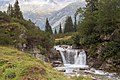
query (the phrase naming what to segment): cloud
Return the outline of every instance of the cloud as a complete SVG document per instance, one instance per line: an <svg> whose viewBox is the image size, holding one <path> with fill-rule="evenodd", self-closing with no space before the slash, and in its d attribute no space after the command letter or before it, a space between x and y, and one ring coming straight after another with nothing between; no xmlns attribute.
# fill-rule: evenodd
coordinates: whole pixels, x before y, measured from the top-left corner
<svg viewBox="0 0 120 80"><path fill-rule="evenodd" d="M34 13L43 14L58 10L62 9L63 8L69 4L74 2L78 1L84 4L85 2L85 0L19 0L20 7L23 12L30 11ZM14 2L17 0L0 0L0 3L3 3L4 1L4 4L0 5L0 10L4 11L5 10L6 10L9 3L14 4Z"/></svg>

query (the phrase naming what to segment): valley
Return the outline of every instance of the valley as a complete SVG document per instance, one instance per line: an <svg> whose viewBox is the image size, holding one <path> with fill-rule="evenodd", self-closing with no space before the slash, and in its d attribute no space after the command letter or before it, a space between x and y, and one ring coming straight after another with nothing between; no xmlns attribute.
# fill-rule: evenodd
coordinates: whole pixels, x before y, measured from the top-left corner
<svg viewBox="0 0 120 80"><path fill-rule="evenodd" d="M0 0L0 80L120 80L120 23L120 0Z"/></svg>

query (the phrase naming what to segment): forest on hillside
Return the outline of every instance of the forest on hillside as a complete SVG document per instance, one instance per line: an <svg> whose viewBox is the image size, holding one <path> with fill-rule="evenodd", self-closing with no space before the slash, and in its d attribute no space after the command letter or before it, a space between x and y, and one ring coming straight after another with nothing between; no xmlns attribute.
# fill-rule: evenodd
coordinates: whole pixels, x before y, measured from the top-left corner
<svg viewBox="0 0 120 80"><path fill-rule="evenodd" d="M80 15L78 16L81 18L82 18L77 25L77 31L72 33L71 32L67 32L66 34L61 34L55 35L56 38L60 38L55 41L56 44L67 44L72 45L76 48L83 48L88 54L88 61L89 65L93 66L94 67L109 71L115 71L119 73L120 67L120 30L120 3L119 5L120 1L118 0L86 0L86 4L87 3L85 8L80 8L75 12ZM66 36L71 36L67 38ZM63 37L63 39L59 39L62 38ZM66 29L68 28L64 28ZM66 31L68 30L64 30ZM62 36L64 35L64 37ZM74 29L74 26L73 27Z"/></svg>

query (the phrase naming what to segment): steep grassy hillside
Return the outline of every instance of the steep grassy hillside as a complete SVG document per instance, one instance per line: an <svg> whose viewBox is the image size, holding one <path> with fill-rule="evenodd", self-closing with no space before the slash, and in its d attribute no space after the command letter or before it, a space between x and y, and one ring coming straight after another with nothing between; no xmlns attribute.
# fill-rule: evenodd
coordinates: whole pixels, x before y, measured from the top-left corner
<svg viewBox="0 0 120 80"><path fill-rule="evenodd" d="M6 14L8 13L4 13L0 11L0 45L6 45L13 46L18 49L22 51L24 51L29 52L29 51L33 52L35 48L39 48L37 49L41 50L41 54L45 54L49 53L49 52L53 46L54 45L54 41L51 35L48 33L40 30L39 27L35 26L35 24L29 20L15 18L8 15Z"/></svg>
<svg viewBox="0 0 120 80"><path fill-rule="evenodd" d="M34 58L30 55L26 53L21 52L13 48L9 48L0 46L0 80L68 80L60 73L59 73L52 69L52 67L50 67L50 65L46 63L41 61Z"/></svg>

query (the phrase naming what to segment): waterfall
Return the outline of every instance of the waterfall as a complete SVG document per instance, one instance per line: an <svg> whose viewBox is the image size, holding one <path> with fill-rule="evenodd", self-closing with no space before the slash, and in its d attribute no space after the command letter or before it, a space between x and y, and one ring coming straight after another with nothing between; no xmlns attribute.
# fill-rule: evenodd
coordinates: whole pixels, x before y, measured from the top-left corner
<svg viewBox="0 0 120 80"><path fill-rule="evenodd" d="M62 59L66 72L67 73L72 73L74 69L75 70L79 70L81 67L81 69L85 69L88 68L88 65L86 65L86 54L84 50L82 49L83 50L72 49L72 47L70 46L65 46L67 45L63 46L55 46L54 48L60 52Z"/></svg>
<svg viewBox="0 0 120 80"><path fill-rule="evenodd" d="M106 71L97 70L93 68L89 69L89 67L90 66L86 65L86 57L87 57L85 52L82 48L81 50L76 49L72 49L72 46L64 45L60 45L62 46L54 46L54 49L60 52L61 56L61 57L63 61L64 66L61 66L61 69L60 67L56 67L56 69L63 71L61 70L65 70L65 74L69 74L73 73L71 74L75 73L73 72L78 73L79 76L80 70L79 72L80 69L85 70L83 71L91 74L92 74L105 76L111 78L111 80L117 80L117 77L115 77L116 76L114 73L104 72ZM112 78L113 76L114 76L114 78Z"/></svg>
<svg viewBox="0 0 120 80"><path fill-rule="evenodd" d="M66 64L67 63L65 58L64 53L65 52L61 51L60 52L63 62L63 64Z"/></svg>
<svg viewBox="0 0 120 80"><path fill-rule="evenodd" d="M79 52L76 53L75 57L76 55L75 59L76 57L75 62L75 64L78 65L86 65L86 54L84 50L81 50L83 51L79 53L79 56L77 53ZM78 56L77 57L77 55L78 55Z"/></svg>

